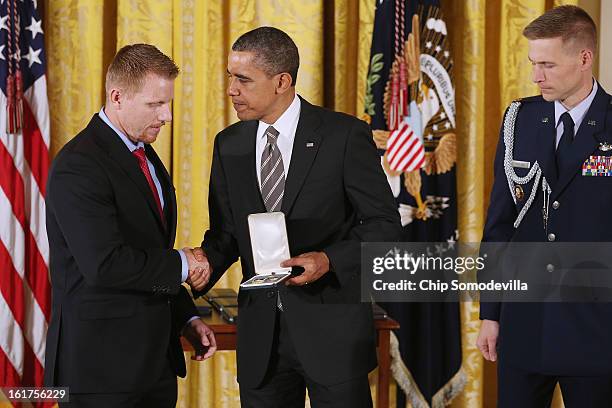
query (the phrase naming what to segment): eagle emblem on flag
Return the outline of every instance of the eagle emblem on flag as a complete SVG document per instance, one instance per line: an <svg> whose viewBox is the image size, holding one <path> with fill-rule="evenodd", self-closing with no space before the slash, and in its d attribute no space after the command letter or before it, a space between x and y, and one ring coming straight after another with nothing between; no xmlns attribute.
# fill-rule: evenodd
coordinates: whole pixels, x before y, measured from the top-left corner
<svg viewBox="0 0 612 408"><path fill-rule="evenodd" d="M425 221L432 218L439 218L445 209L449 207L448 197L422 196L422 172L429 176L443 174L451 170L456 164L455 103L452 69L453 63L449 50L446 25L440 17L440 9L435 7L421 8L412 17L411 31L406 38L403 29L403 2L396 2L397 6L395 30L395 55L384 92L383 109L387 129L373 130L374 140L379 150L384 150L381 162L394 195L397 199L402 189L415 199L416 206L400 202L398 208L404 226L417 219ZM368 78L365 101L365 120L370 122L371 116L375 114L375 105L371 87L380 79L382 54L372 56Z"/></svg>

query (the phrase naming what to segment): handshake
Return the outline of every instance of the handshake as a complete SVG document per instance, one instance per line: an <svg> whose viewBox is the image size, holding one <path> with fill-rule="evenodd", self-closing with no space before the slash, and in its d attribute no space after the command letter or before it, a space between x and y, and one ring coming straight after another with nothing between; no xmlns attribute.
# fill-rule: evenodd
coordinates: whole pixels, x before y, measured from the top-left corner
<svg viewBox="0 0 612 408"><path fill-rule="evenodd" d="M193 290L202 290L209 280L212 271L204 250L201 248L194 248L192 249L187 247L182 249L187 259L189 272L188 277L186 281Z"/></svg>

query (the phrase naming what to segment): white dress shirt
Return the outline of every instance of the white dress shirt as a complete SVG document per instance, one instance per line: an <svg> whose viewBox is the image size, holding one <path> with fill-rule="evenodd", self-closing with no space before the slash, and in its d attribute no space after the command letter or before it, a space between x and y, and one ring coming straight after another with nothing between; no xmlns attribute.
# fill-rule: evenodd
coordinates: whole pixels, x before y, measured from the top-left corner
<svg viewBox="0 0 612 408"><path fill-rule="evenodd" d="M261 157L267 143L267 138L264 131L271 125L279 132L277 139L277 146L281 154L286 180L292 153L293 144L301 110L301 101L297 94L290 105L277 120L274 124L269 124L259 120L256 141L256 172L259 185L261 189Z"/></svg>

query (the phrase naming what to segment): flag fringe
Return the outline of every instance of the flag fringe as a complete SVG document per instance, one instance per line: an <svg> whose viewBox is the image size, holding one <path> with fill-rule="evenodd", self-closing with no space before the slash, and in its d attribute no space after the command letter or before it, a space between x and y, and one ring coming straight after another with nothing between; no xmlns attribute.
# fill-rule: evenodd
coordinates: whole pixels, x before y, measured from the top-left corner
<svg viewBox="0 0 612 408"><path fill-rule="evenodd" d="M462 392L464 388L467 383L467 375L461 366L453 377L433 396L432 401L432 408L442 408L450 404L453 399Z"/></svg>
<svg viewBox="0 0 612 408"><path fill-rule="evenodd" d="M464 388L467 382L467 375L461 367L450 380L433 396L431 407L419 389L411 373L402 360L399 348L399 343L395 333L392 332L390 338L390 352L392 360L391 367L392 374L398 385L406 395L408 400L411 404L412 408L442 408L448 405Z"/></svg>

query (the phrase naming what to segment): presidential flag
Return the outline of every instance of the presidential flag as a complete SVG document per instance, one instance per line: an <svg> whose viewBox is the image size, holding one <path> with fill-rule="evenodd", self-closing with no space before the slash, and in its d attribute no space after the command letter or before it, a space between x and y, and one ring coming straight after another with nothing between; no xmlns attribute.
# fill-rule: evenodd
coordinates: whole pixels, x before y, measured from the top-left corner
<svg viewBox="0 0 612 408"><path fill-rule="evenodd" d="M397 129L392 131L387 142L386 156L390 170L398 172L411 172L422 167L425 159L425 153L423 144L420 138L406 121L402 121Z"/></svg>
<svg viewBox="0 0 612 408"><path fill-rule="evenodd" d="M403 241L436 242L445 244L432 245L431 254L453 253L458 236L457 225L455 102L453 81L453 63L449 46L447 27L441 12L439 1L429 0L373 0L376 5L375 19L365 97L365 118L372 126L375 141L381 155L381 163L396 200L403 228ZM466 377L461 367L461 341L460 312L458 303L432 303L387 303L381 304L402 326L392 337L392 371L398 385L398 407L404 407L407 399L415 408L445 406L464 388Z"/></svg>
<svg viewBox="0 0 612 408"><path fill-rule="evenodd" d="M42 23L35 0L0 0L0 251L0 385L4 387L25 386L42 386L45 354L45 341L50 312L49 251L46 232L44 195L49 164L49 147L50 141L49 118L45 73L45 59ZM31 404L38 407L44 404Z"/></svg>

